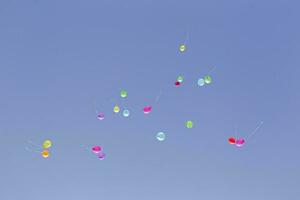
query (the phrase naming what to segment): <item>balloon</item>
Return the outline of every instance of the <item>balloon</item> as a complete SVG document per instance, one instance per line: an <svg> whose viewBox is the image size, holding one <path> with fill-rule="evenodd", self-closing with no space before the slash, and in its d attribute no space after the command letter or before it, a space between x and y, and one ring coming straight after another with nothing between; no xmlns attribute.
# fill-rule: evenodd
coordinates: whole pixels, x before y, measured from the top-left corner
<svg viewBox="0 0 300 200"><path fill-rule="evenodd" d="M143 109L144 114L147 114L151 112L152 108L151 106L145 106Z"/></svg>
<svg viewBox="0 0 300 200"><path fill-rule="evenodd" d="M156 135L156 139L159 141L164 141L166 138L166 136L164 132L158 132Z"/></svg>
<svg viewBox="0 0 300 200"><path fill-rule="evenodd" d="M100 152L101 152L102 148L99 146L93 146L92 148L92 152L96 154Z"/></svg>
<svg viewBox="0 0 300 200"><path fill-rule="evenodd" d="M245 144L245 140L243 139L237 139L236 141L236 145L237 147L241 147Z"/></svg>
<svg viewBox="0 0 300 200"><path fill-rule="evenodd" d="M183 43L182 46L181 44L179 48L180 52L184 52L186 49L186 47Z"/></svg>
<svg viewBox="0 0 300 200"><path fill-rule="evenodd" d="M120 94L121 97L123 98L127 97L127 92L124 90L122 90Z"/></svg>
<svg viewBox="0 0 300 200"><path fill-rule="evenodd" d="M49 151L47 150L43 150L41 153L41 154L44 158L48 158L49 156Z"/></svg>
<svg viewBox="0 0 300 200"><path fill-rule="evenodd" d="M123 116L125 117L129 117L130 113L129 110L125 109L124 111L123 109Z"/></svg>
<svg viewBox="0 0 300 200"><path fill-rule="evenodd" d="M233 137L232 137L228 138L229 145L230 144L235 144L236 143L236 139Z"/></svg>
<svg viewBox="0 0 300 200"><path fill-rule="evenodd" d="M193 122L191 121L187 121L186 124L187 129L188 128L192 128L193 126Z"/></svg>
<svg viewBox="0 0 300 200"><path fill-rule="evenodd" d="M114 111L115 113L119 113L120 109L118 105L115 105L114 107Z"/></svg>
<svg viewBox="0 0 300 200"><path fill-rule="evenodd" d="M100 152L97 154L99 159L102 160L105 158L106 154L102 152Z"/></svg>
<svg viewBox="0 0 300 200"><path fill-rule="evenodd" d="M52 142L49 140L45 140L43 143L43 148L46 149L50 148L52 146Z"/></svg>
<svg viewBox="0 0 300 200"><path fill-rule="evenodd" d="M97 116L97 117L99 120L103 120L104 118L104 113L99 113Z"/></svg>
<svg viewBox="0 0 300 200"><path fill-rule="evenodd" d="M204 77L204 80L206 84L210 84L212 81L212 80L211 76L208 75Z"/></svg>
<svg viewBox="0 0 300 200"><path fill-rule="evenodd" d="M180 86L181 83L178 81L176 81L175 84L176 87Z"/></svg>
<svg viewBox="0 0 300 200"><path fill-rule="evenodd" d="M205 80L201 78L197 80L199 81L197 82L198 86L204 86L205 84Z"/></svg>
<svg viewBox="0 0 300 200"><path fill-rule="evenodd" d="M178 76L177 79L177 81L181 83L182 81L183 83L184 78L183 80L183 76Z"/></svg>

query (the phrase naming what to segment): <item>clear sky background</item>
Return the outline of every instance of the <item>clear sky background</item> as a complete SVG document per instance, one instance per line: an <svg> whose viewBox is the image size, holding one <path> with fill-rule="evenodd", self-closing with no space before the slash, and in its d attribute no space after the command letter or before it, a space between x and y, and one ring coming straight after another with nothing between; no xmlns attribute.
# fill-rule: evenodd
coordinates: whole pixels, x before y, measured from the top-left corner
<svg viewBox="0 0 300 200"><path fill-rule="evenodd" d="M299 2L283 0L177 1L160 1L130 0L122 1L100 0L0 0L0 154L1 158L0 173L0 200L100 199L109 200L201 200L267 200L298 199L300 182L300 127L299 123L300 99L300 56ZM40 145L45 139L52 139L51 157L45 159L37 152L26 150L30 141ZM247 137L262 120L265 125L240 149L226 143L229 136ZM102 145L107 156L103 162L82 146L89 147L93 145ZM111 112L115 103L132 111L130 117L126 118ZM208 73L213 77L213 83L205 87L197 87L197 79ZM182 87L176 88L172 85L180 73L185 79ZM183 42L188 34L187 51L183 54L178 51L179 44ZM160 131L167 133L167 140L159 143L154 136ZM142 107L148 104L153 105L153 112L146 116L142 113ZM106 119L100 122L96 117L96 109L105 112ZM124 100L118 97L121 88L128 90L128 98ZM194 121L194 129L184 128L187 120ZM154 103L161 90L159 101Z"/></svg>

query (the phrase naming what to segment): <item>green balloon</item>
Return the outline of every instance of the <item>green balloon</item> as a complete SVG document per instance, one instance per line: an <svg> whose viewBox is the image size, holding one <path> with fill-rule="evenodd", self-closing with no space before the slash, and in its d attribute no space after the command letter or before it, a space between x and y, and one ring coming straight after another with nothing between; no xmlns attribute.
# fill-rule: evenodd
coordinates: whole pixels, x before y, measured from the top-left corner
<svg viewBox="0 0 300 200"><path fill-rule="evenodd" d="M204 80L206 84L210 84L212 81L212 80L211 76L207 75L204 77Z"/></svg>
<svg viewBox="0 0 300 200"><path fill-rule="evenodd" d="M181 81L182 83L184 79L183 76L178 76L177 79L177 81L181 83Z"/></svg>
<svg viewBox="0 0 300 200"><path fill-rule="evenodd" d="M120 96L121 94L122 99L123 98L127 97L127 92L124 90L122 90Z"/></svg>
<svg viewBox="0 0 300 200"><path fill-rule="evenodd" d="M180 52L184 52L186 49L186 47L183 43L182 46L181 44L179 48Z"/></svg>
<svg viewBox="0 0 300 200"><path fill-rule="evenodd" d="M160 132L156 134L156 139L159 141L164 141L166 137L166 136L164 132Z"/></svg>
<svg viewBox="0 0 300 200"><path fill-rule="evenodd" d="M45 140L43 144L43 148L46 149L50 148L52 146L52 142L49 140Z"/></svg>
<svg viewBox="0 0 300 200"><path fill-rule="evenodd" d="M187 129L188 128L192 128L193 126L193 122L191 121L187 121L186 124Z"/></svg>

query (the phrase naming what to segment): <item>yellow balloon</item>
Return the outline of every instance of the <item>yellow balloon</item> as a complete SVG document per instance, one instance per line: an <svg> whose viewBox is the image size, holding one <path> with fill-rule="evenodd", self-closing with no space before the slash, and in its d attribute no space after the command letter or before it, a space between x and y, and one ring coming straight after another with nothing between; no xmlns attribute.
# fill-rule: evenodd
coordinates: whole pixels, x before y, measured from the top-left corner
<svg viewBox="0 0 300 200"><path fill-rule="evenodd" d="M46 149L50 148L52 146L52 142L49 140L45 140L43 144L43 148Z"/></svg>
<svg viewBox="0 0 300 200"><path fill-rule="evenodd" d="M48 158L49 156L49 151L47 150L43 150L41 153L41 154L44 158Z"/></svg>
<svg viewBox="0 0 300 200"><path fill-rule="evenodd" d="M114 111L115 113L119 113L120 111L120 109L118 105L114 106Z"/></svg>
<svg viewBox="0 0 300 200"><path fill-rule="evenodd" d="M186 47L183 43L182 46L181 44L179 48L180 52L184 52L186 49Z"/></svg>

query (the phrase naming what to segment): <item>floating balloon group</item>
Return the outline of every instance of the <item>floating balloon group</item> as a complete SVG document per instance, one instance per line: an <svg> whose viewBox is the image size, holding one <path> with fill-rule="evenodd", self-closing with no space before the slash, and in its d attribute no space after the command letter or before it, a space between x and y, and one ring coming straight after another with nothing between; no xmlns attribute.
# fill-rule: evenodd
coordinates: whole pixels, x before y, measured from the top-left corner
<svg viewBox="0 0 300 200"><path fill-rule="evenodd" d="M97 118L100 120L104 120L105 116L106 115L102 112L100 112L97 114ZM116 104L113 108L113 112L115 113L119 113L121 110L121 108L117 105ZM123 109L122 114L125 117L129 117L130 113L128 109ZM125 90L121 90L120 95L121 98L126 98L127 96L127 91Z"/></svg>
<svg viewBox="0 0 300 200"><path fill-rule="evenodd" d="M178 76L174 84L176 86L174 87L179 87L183 82L184 78L183 80L183 76L179 75L181 76Z"/></svg>
<svg viewBox="0 0 300 200"><path fill-rule="evenodd" d="M97 155L97 157L101 160L103 160L105 158L106 154L102 151L102 147L100 146L93 146L91 149L92 152Z"/></svg>
<svg viewBox="0 0 300 200"><path fill-rule="evenodd" d="M244 138L237 138L237 139L233 137L229 137L228 139L228 143L232 145L237 145L235 146L240 147L244 146L244 145L246 141ZM259 125L257 125L257 127L251 132L247 138L247 140L256 133L263 124L265 122L261 121Z"/></svg>
<svg viewBox="0 0 300 200"><path fill-rule="evenodd" d="M211 84L212 80L212 77L208 75L207 75L203 78L199 78L197 83L199 87L200 86L201 87L205 85L206 84Z"/></svg>
<svg viewBox="0 0 300 200"><path fill-rule="evenodd" d="M228 137L228 143L232 145L236 145L238 147L242 147L245 143L245 139L241 138L235 139L234 137L230 137L229 139Z"/></svg>
<svg viewBox="0 0 300 200"><path fill-rule="evenodd" d="M52 142L49 140L45 140L42 145L43 149L43 151L41 153L42 157L47 158L50 156L49 149L52 145Z"/></svg>
<svg viewBox="0 0 300 200"><path fill-rule="evenodd" d="M181 83L182 83L184 79L183 76L182 77L181 75L177 77L177 81Z"/></svg>
<svg viewBox="0 0 300 200"><path fill-rule="evenodd" d="M49 140L45 140L42 145L43 149L41 153L42 157L47 158L51 155L50 154L49 150L52 146L52 142ZM87 149L92 151L100 160L103 160L106 156L106 155L103 151L103 147L95 145L97 146L92 146L90 150L90 148ZM237 147L241 147L245 145L245 139L241 138L229 137L228 139L228 143ZM197 84L197 85L201 87L205 85L208 85L212 83L212 77L209 75L207 75L203 77L198 79ZM122 107L121 109L118 104L113 107L113 113L118 113L122 112L123 117L129 117L130 113L129 109ZM155 138L160 142L162 142L166 140L166 134L163 132L157 132ZM181 75L179 75L174 83L175 87L178 87L182 85L184 81L184 77ZM143 107L143 113L145 114L149 114L152 110L152 106L148 105ZM193 129L194 125L193 121L189 121L191 120L185 122L185 127L189 129ZM121 90L119 94L122 99L127 98L127 91L123 89L124 90ZM103 112L99 112L96 117L100 120L104 120L105 116ZM185 52L186 50L186 45L182 43L179 47L179 51L181 52ZM250 136L254 135L254 134L262 124L263 122L250 134ZM40 144L39 147L39 151L37 152L40 152ZM247 140L248 142L248 138L247 136Z"/></svg>

